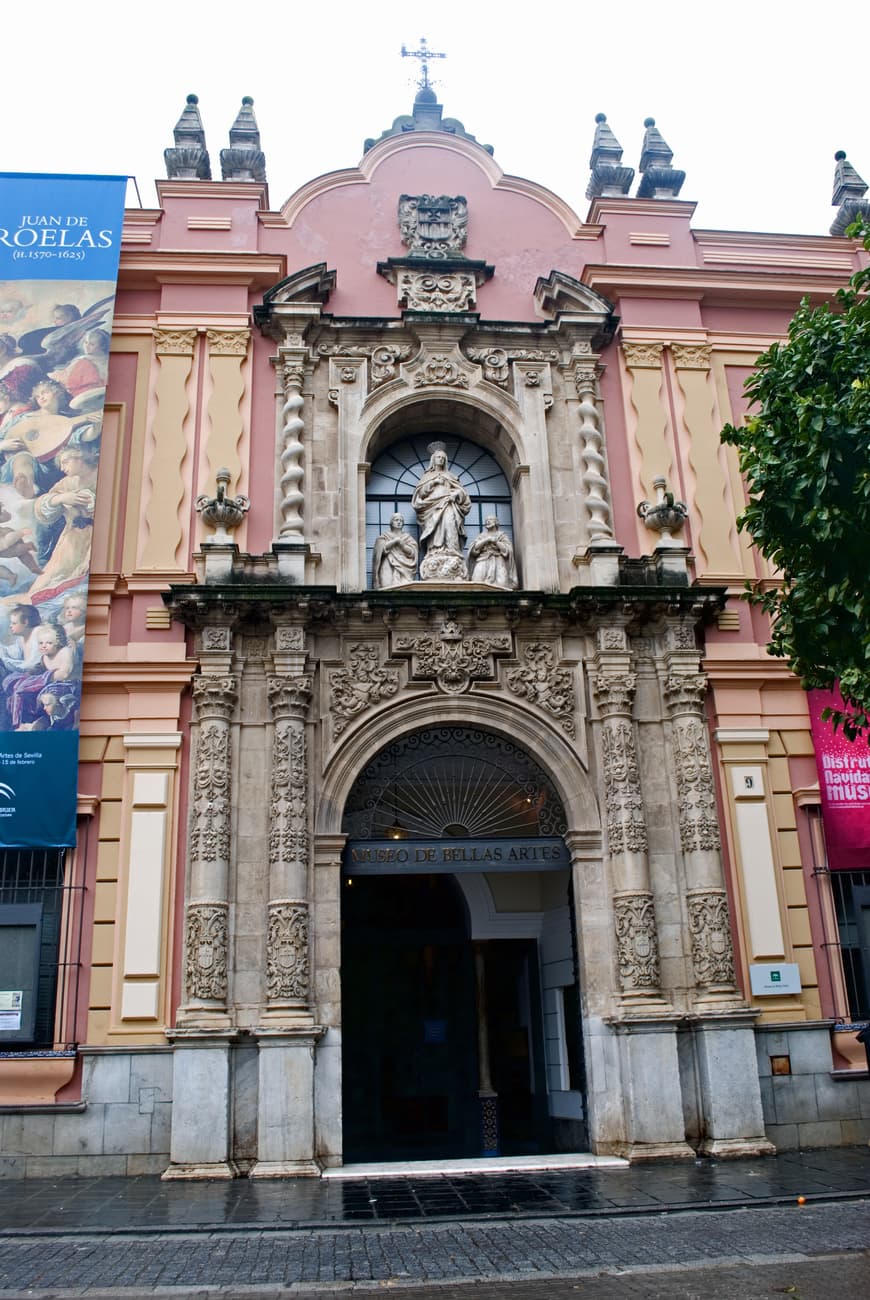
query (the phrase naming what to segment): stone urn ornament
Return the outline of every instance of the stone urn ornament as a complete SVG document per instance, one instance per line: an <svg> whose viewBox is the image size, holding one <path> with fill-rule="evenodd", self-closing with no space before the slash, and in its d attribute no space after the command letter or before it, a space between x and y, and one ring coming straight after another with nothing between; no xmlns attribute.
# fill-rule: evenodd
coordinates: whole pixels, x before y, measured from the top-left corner
<svg viewBox="0 0 870 1300"><path fill-rule="evenodd" d="M250 506L250 500L244 495L228 498L227 489L231 479L230 470L221 467L216 474L217 493L215 497L211 498L204 494L196 498L195 507L204 522L215 530L213 535L203 544L210 545L227 545L233 542L232 533L241 523Z"/></svg>
<svg viewBox="0 0 870 1300"><path fill-rule="evenodd" d="M661 475L653 480L653 486L657 495L655 503L644 500L637 505L637 513L648 528L661 536L657 546L664 547L680 547L685 544L680 536L688 515L688 508L684 502L676 500L673 493L667 490L667 479Z"/></svg>

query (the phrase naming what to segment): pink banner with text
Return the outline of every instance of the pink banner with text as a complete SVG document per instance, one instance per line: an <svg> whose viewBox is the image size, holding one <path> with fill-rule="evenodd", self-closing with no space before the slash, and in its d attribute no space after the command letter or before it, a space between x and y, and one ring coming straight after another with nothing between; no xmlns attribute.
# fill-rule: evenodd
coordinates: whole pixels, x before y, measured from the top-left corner
<svg viewBox="0 0 870 1300"><path fill-rule="evenodd" d="M835 731L832 723L821 718L825 708L842 708L842 700L837 692L811 690L807 694L820 788L822 812L829 867L834 870L870 869L870 747L865 739L849 740L840 729Z"/></svg>

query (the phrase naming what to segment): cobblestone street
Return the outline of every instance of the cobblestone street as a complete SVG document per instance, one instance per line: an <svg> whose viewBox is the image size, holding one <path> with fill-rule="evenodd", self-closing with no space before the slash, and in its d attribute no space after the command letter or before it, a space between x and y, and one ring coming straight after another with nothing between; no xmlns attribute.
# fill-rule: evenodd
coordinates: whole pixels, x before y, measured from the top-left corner
<svg viewBox="0 0 870 1300"><path fill-rule="evenodd" d="M784 1294L803 1300L827 1300L838 1291L859 1295L870 1285L870 1203L858 1201L833 1204L758 1206L744 1210L580 1218L352 1226L335 1229L283 1229L100 1235L5 1237L1 1257L2 1293L10 1298L161 1295L255 1297L288 1288L297 1296L337 1297L401 1287L403 1300L500 1297L504 1300L554 1300L581 1295L596 1299L614 1296L738 1298Z"/></svg>

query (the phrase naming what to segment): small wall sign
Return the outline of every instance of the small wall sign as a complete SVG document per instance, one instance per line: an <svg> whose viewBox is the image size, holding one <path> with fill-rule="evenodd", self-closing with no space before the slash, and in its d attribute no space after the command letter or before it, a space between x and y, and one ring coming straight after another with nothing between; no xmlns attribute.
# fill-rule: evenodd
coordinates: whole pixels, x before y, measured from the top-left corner
<svg viewBox="0 0 870 1300"><path fill-rule="evenodd" d="M798 964L794 963L756 963L750 965L751 992L755 997L788 995L801 992L801 983Z"/></svg>

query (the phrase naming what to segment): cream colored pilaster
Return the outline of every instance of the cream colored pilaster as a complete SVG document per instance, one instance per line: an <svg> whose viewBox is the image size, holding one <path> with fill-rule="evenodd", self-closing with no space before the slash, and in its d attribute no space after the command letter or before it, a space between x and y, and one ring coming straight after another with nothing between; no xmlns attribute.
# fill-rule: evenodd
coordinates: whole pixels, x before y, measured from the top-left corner
<svg viewBox="0 0 870 1300"><path fill-rule="evenodd" d="M242 474L242 466L239 449L244 432L242 405L245 392L245 384L242 372L250 341L250 331L246 329L223 330L210 328L206 333L211 391L207 409L208 425L204 451L205 468L201 476L200 490L207 493L212 490L217 471L224 467L229 470L231 478L227 495L233 495L240 485Z"/></svg>
<svg viewBox="0 0 870 1300"><path fill-rule="evenodd" d="M694 474L693 504L700 518L700 527L696 543L704 558L704 577L732 577L742 570L737 548L733 511L727 499L727 484L725 458L720 442L720 424L717 420L713 388L710 376L711 347L707 344L673 344L671 350L678 382L683 398L683 419L688 436L688 459Z"/></svg>
<svg viewBox="0 0 870 1300"><path fill-rule="evenodd" d="M152 1032L165 1024L169 1011L168 971L171 947L173 852L177 792L176 787L180 733L154 734L133 732L124 736L126 803L120 853L121 866L119 900L122 913L119 919L123 941L118 979L120 997L114 1032Z"/></svg>
<svg viewBox="0 0 870 1300"><path fill-rule="evenodd" d="M185 484L182 469L188 450L188 419L190 412L188 383L193 365L196 331L192 329L155 329L154 345L159 367L154 389L156 408L152 429L152 442L148 471L149 491L145 509L146 537L139 562L139 568L168 571L185 567L178 554L186 531L182 518L182 507L185 496Z"/></svg>
<svg viewBox="0 0 870 1300"><path fill-rule="evenodd" d="M663 376L662 367L663 344L658 342L646 343L623 342L622 350L630 381L630 398L636 414L634 435L639 454L639 474L642 496L650 501L655 499L654 478L664 476L669 482L673 482L673 464L669 436L669 423L662 395Z"/></svg>

